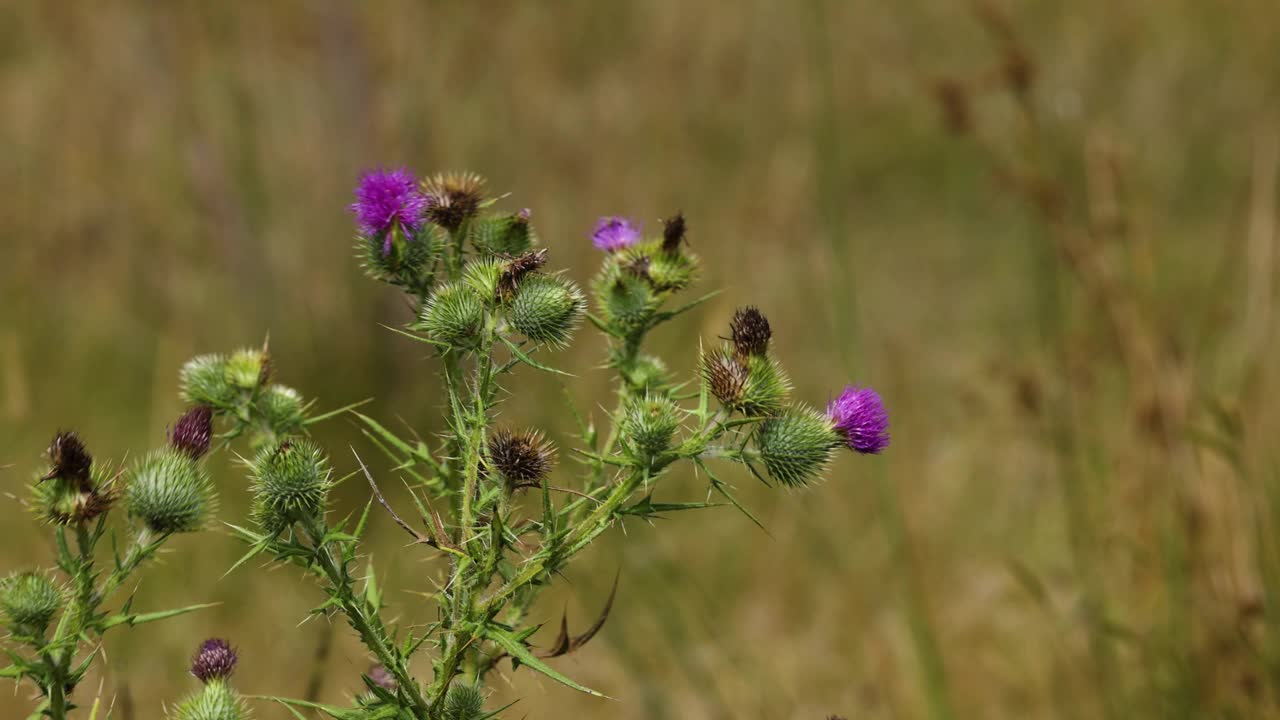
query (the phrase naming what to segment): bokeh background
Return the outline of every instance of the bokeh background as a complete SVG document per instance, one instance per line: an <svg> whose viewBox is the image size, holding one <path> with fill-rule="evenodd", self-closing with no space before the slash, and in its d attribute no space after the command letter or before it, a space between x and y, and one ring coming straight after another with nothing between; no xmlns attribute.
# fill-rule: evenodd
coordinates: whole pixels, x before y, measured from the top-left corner
<svg viewBox="0 0 1280 720"><path fill-rule="evenodd" d="M878 387L890 406L895 443L882 458L840 457L827 483L800 493L766 489L745 475L732 478L770 534L723 508L617 531L576 562L534 616L588 623L620 570L619 599L601 636L556 667L617 700L583 697L524 671L496 679L494 704L519 697L515 718L1087 718L1276 716L1280 674L1274 436L1277 172L1280 165L1280 12L1271 0L884 3L877 0L497 3L343 2L16 2L0 7L0 529L0 567L48 563L52 548L19 501L55 429L77 428L98 457L122 459L159 444L179 408L176 371L189 355L269 342L281 379L332 408L371 396L370 414L430 433L441 401L423 348L382 328L409 317L399 295L362 277L351 252L350 192L361 169L381 165L480 171L511 208L529 207L554 262L585 282L599 259L586 238L596 215L626 213L647 223L682 208L717 299L653 339L675 369L692 370L699 340L721 335L735 306L754 302L768 313L800 398L819 405L850 380ZM239 686L248 693L304 695L326 634L336 641L319 671L321 700L342 702L368 663L346 628L300 621L321 596L295 573L251 565L221 577L243 549L223 532L181 537L136 589L140 610L218 600L219 608L108 637L109 670L83 689L116 699L118 717L147 719L192 687L185 659L203 636L228 635L242 648ZM426 620L437 571L380 517L370 548L400 617ZM503 413L557 435L570 428L555 381L523 373ZM596 409L608 394L601 339L587 332L557 363L578 375L568 386L581 407ZM317 429L343 470L376 452L347 419ZM225 455L217 460L225 521L243 516L244 476ZM0 697L0 716L26 716L27 688ZM367 494L353 483L337 496L339 508L359 507ZM670 486L700 500L706 481L688 475ZM259 704L260 718L286 718L283 709Z"/></svg>

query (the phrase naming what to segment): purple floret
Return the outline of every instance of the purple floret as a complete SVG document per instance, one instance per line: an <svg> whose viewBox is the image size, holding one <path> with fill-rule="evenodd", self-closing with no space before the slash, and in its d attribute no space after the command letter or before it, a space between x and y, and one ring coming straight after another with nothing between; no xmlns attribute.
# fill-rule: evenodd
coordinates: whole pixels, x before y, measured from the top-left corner
<svg viewBox="0 0 1280 720"><path fill-rule="evenodd" d="M397 223L403 229L410 232L417 231L421 226L430 200L420 192L417 180L409 170L403 168L393 171L378 170L365 173L355 191L357 201L350 206L350 210L355 214L360 231L372 238L384 236L383 253L389 255L391 248L391 236L389 232Z"/></svg>
<svg viewBox="0 0 1280 720"><path fill-rule="evenodd" d="M214 679L225 679L233 673L238 659L237 653L227 641L222 639L212 638L203 642L192 658L191 673L203 683L207 683Z"/></svg>
<svg viewBox="0 0 1280 720"><path fill-rule="evenodd" d="M827 406L827 413L835 428L846 440L852 450L865 454L878 454L889 445L888 416L882 400L873 389L847 386L841 394Z"/></svg>
<svg viewBox="0 0 1280 720"><path fill-rule="evenodd" d="M592 241L596 248L609 252L613 252L630 246L640 239L640 231L631 221L625 218L616 216L600 217L592 235Z"/></svg>

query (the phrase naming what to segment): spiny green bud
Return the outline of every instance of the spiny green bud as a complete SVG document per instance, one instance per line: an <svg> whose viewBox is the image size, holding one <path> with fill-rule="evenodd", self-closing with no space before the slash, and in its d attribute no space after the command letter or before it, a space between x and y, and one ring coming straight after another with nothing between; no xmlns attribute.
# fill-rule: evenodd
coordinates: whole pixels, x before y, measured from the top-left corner
<svg viewBox="0 0 1280 720"><path fill-rule="evenodd" d="M535 243L536 238L530 225L528 210L515 214L491 216L472 222L472 242L478 249L489 254L500 255L517 256L530 250Z"/></svg>
<svg viewBox="0 0 1280 720"><path fill-rule="evenodd" d="M38 637L43 635L49 624L64 602L63 594L59 588L44 572L29 571L11 575L0 582L0 606L13 634L29 637Z"/></svg>
<svg viewBox="0 0 1280 720"><path fill-rule="evenodd" d="M304 413L305 407L301 397L297 391L290 387L279 384L273 384L258 399L257 410L276 436L284 436L296 433L303 427L305 417Z"/></svg>
<svg viewBox="0 0 1280 720"><path fill-rule="evenodd" d="M441 287L431 297L423 310L418 327L425 331L432 339L451 345L469 345L473 341L484 320L484 304L473 288L467 284L452 284Z"/></svg>
<svg viewBox="0 0 1280 720"><path fill-rule="evenodd" d="M473 289L477 297L481 299L488 305L497 302L499 283L506 265L506 261L493 257L474 260L463 267L462 282Z"/></svg>
<svg viewBox="0 0 1280 720"><path fill-rule="evenodd" d="M270 533L281 532L297 521L307 521L323 515L329 491L332 485L331 473L324 455L316 445L307 439L293 439L261 450L250 463L251 477L251 488L254 494L253 516L255 521Z"/></svg>
<svg viewBox="0 0 1280 720"><path fill-rule="evenodd" d="M208 354L195 357L186 363L180 372L181 391L184 399L193 404L211 406L217 408L227 408L235 403L237 392L227 377L228 360L225 356L218 354Z"/></svg>
<svg viewBox="0 0 1280 720"><path fill-rule="evenodd" d="M175 714L171 715L173 720L246 720L250 715L243 698L222 679L214 679L204 686L202 690L189 697L177 706Z"/></svg>
<svg viewBox="0 0 1280 720"><path fill-rule="evenodd" d="M623 435L643 456L651 457L660 453L670 447L674 433L681 423L680 410L674 402L665 396L649 394L628 404L622 423Z"/></svg>
<svg viewBox="0 0 1280 720"><path fill-rule="evenodd" d="M606 321L611 326L624 333L629 333L646 328L661 302L647 280L615 267L613 271L607 270L597 282L596 287L597 300Z"/></svg>
<svg viewBox="0 0 1280 720"><path fill-rule="evenodd" d="M425 291L429 286L428 279L443 246L443 231L433 225L425 225L406 234L403 225L397 224L387 231L394 237L387 237L377 233L359 235L356 240L357 253L367 274L373 279L403 287L413 292Z"/></svg>
<svg viewBox="0 0 1280 720"><path fill-rule="evenodd" d="M558 346L566 345L581 319L585 309L585 301L581 292L573 283L559 277L537 275L527 277L522 281L508 311L509 320L515 329L533 341Z"/></svg>
<svg viewBox="0 0 1280 720"><path fill-rule="evenodd" d="M267 382L270 376L270 361L266 352L254 349L244 349L234 352L227 361L225 370L227 381L235 387L246 390L252 390Z"/></svg>
<svg viewBox="0 0 1280 720"><path fill-rule="evenodd" d="M190 456L178 450L167 448L151 452L130 468L124 495L129 514L142 520L150 530L162 534L192 532L202 528L216 508L216 497L209 475L202 465Z"/></svg>
<svg viewBox="0 0 1280 720"><path fill-rule="evenodd" d="M670 292L685 289L697 279L698 263L694 256L682 252L678 249L667 251L660 241L648 240L632 246L617 254L616 259L620 266L647 281L654 290L661 292Z"/></svg>
<svg viewBox="0 0 1280 720"><path fill-rule="evenodd" d="M756 447L768 473L780 482L791 487L802 486L823 470L841 440L834 430L831 420L823 414L809 408L790 407L777 416L763 421L754 435Z"/></svg>
<svg viewBox="0 0 1280 720"><path fill-rule="evenodd" d="M479 688L470 684L454 683L448 690L445 700L444 717L448 720L474 720L482 714L485 697Z"/></svg>
<svg viewBox="0 0 1280 720"><path fill-rule="evenodd" d="M669 373L665 364L659 357L644 355L637 358L631 367L625 371L625 376L628 386L641 392L647 392L651 390L659 390L668 384Z"/></svg>

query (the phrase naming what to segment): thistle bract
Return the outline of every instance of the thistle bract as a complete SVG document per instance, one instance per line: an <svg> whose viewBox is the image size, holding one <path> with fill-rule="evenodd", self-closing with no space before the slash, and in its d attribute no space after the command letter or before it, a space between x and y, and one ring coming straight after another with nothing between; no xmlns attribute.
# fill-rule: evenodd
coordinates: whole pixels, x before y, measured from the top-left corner
<svg viewBox="0 0 1280 720"><path fill-rule="evenodd" d="M681 412L674 402L665 396L650 394L629 404L622 420L623 437L629 441L642 456L651 457L660 453L671 446L673 436L680 424Z"/></svg>
<svg viewBox="0 0 1280 720"><path fill-rule="evenodd" d="M596 284L596 298L607 323L624 335L647 329L661 303L661 299L647 280L617 266L608 266Z"/></svg>
<svg viewBox="0 0 1280 720"><path fill-rule="evenodd" d="M171 717L175 720L244 720L250 716L244 700L224 680L214 679L206 684L202 690L180 703Z"/></svg>
<svg viewBox="0 0 1280 720"><path fill-rule="evenodd" d="M821 472L830 459L839 442L829 419L814 410L806 408L788 408L779 415L765 420L757 430L754 437L757 450L766 469L771 476L784 484L794 487L803 485Z"/></svg>
<svg viewBox="0 0 1280 720"><path fill-rule="evenodd" d="M552 345L561 346L567 343L580 321L585 310L585 300L577 287L568 281L556 277L536 275L525 278L521 283L508 311L509 320L514 328L531 340Z"/></svg>
<svg viewBox="0 0 1280 720"><path fill-rule="evenodd" d="M208 473L196 460L180 451L167 448L149 453L129 470L124 495L125 503L130 515L140 519L152 531L162 534L191 532L202 528L215 509L216 499Z"/></svg>
<svg viewBox="0 0 1280 720"><path fill-rule="evenodd" d="M45 573L31 571L14 574L0 581L0 605L10 631L17 635L32 637L42 636L64 601L63 592Z"/></svg>
<svg viewBox="0 0 1280 720"><path fill-rule="evenodd" d="M791 384L785 372L772 357L766 354L742 356L730 347L721 347L704 353L701 364L701 375L710 392L728 408L742 412L749 416L768 416L781 410L790 392Z"/></svg>
<svg viewBox="0 0 1280 720"><path fill-rule="evenodd" d="M94 465L87 483L39 479L32 485L33 507L46 521L56 525L71 525L89 522L110 510L118 498L118 488L110 468Z"/></svg>
<svg viewBox="0 0 1280 720"><path fill-rule="evenodd" d="M466 345L473 341L484 320L484 304L470 285L462 283L443 286L433 294L423 310L418 327L428 333L432 339L451 345Z"/></svg>
<svg viewBox="0 0 1280 720"><path fill-rule="evenodd" d="M327 462L321 450L307 439L286 440L275 447L264 447L251 462L251 488L254 494L253 517L268 533L276 533L286 529L295 522L314 520L323 514L332 480Z"/></svg>

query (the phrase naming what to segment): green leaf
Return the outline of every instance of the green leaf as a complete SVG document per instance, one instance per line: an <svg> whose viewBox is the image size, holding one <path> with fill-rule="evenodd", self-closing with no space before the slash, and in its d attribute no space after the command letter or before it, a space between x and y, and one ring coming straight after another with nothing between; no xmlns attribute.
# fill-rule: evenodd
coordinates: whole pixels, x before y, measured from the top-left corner
<svg viewBox="0 0 1280 720"><path fill-rule="evenodd" d="M756 525L767 534L769 534L765 526L732 495L728 489L727 485L712 473L701 458L694 458L695 464L707 474L710 480L712 487Z"/></svg>
<svg viewBox="0 0 1280 720"><path fill-rule="evenodd" d="M272 696L251 695L246 697L253 699L275 702L286 707L295 718L306 718L294 708L303 708L317 710L337 720L354 720L367 717L359 711L352 711L337 706L302 700Z"/></svg>
<svg viewBox="0 0 1280 720"><path fill-rule="evenodd" d="M346 413L372 402L373 398L367 398L321 414L307 419L303 421L303 425L311 425Z"/></svg>
<svg viewBox="0 0 1280 720"><path fill-rule="evenodd" d="M101 627L105 630L120 625L134 626L146 623L167 619L199 610L214 607L222 603L205 603L171 610L138 614L119 614L111 616L104 620Z"/></svg>
<svg viewBox="0 0 1280 720"><path fill-rule="evenodd" d="M523 642L519 640L509 632L492 626L486 626L482 628L482 636L493 642L522 664L558 682L578 691L597 697L609 697L576 682L552 668L534 655Z"/></svg>
<svg viewBox="0 0 1280 720"><path fill-rule="evenodd" d="M544 365L535 361L522 351L521 351L517 345L504 336L499 336L499 339L503 342L513 355L526 365L545 372L570 377L574 377L572 374Z"/></svg>
<svg viewBox="0 0 1280 720"><path fill-rule="evenodd" d="M660 518L660 513L666 512L722 506L725 503L695 502L667 503L655 503L652 499L652 494L648 494L641 500L630 506L617 510L617 514L624 514Z"/></svg>

